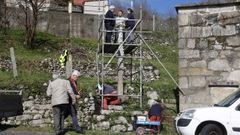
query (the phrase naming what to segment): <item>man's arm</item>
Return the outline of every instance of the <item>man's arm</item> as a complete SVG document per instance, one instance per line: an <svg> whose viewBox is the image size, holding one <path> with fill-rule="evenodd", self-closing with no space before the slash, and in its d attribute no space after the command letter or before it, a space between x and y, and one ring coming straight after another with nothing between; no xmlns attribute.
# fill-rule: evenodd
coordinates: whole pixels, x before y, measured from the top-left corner
<svg viewBox="0 0 240 135"><path fill-rule="evenodd" d="M72 104L75 104L76 103L76 99L75 94L74 94L71 86L69 81L66 80L66 84L67 92L69 93L70 97L72 100Z"/></svg>
<svg viewBox="0 0 240 135"><path fill-rule="evenodd" d="M52 94L52 90L51 81L49 81L49 84L47 90L47 96L51 96Z"/></svg>

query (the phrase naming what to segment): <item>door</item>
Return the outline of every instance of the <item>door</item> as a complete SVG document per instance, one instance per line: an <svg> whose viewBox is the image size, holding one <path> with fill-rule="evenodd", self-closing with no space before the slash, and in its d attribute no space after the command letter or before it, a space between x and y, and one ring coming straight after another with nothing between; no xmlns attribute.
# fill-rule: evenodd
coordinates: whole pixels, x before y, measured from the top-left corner
<svg viewBox="0 0 240 135"><path fill-rule="evenodd" d="M229 127L231 127L232 135L240 135L240 104L238 104L238 106L232 111L231 116L231 121L230 119L231 122Z"/></svg>

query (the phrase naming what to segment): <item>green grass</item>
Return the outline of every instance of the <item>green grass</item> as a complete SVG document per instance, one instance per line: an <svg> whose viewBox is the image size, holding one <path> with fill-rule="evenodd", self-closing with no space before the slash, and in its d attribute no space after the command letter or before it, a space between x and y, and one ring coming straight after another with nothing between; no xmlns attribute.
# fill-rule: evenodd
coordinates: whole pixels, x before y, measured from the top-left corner
<svg viewBox="0 0 240 135"><path fill-rule="evenodd" d="M53 131L52 127L48 127L42 128L37 127L21 126L15 126L17 127L9 126L4 127L8 130L13 131L20 132L24 132L24 131L36 133L38 132L39 133L54 133L54 129ZM134 131L125 133L118 133L110 131L91 130L86 130L85 133L85 135L135 135L135 132ZM174 130L170 127L166 127L160 134L161 135L177 135ZM80 135L74 131L67 131L66 135Z"/></svg>

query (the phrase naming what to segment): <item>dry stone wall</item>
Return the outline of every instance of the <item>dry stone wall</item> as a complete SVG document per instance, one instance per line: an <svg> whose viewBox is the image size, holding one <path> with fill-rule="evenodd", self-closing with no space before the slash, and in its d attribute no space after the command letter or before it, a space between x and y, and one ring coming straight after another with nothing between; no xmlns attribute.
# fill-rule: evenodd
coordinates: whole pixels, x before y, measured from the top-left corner
<svg viewBox="0 0 240 135"><path fill-rule="evenodd" d="M215 94L218 93L230 93L236 89L224 89L214 90L208 87L211 84L238 84L240 80L240 63L239 65L240 51L240 2L228 4L202 5L186 5L177 7L178 12L179 40L178 44L179 52L179 80L180 86L186 94L186 96L180 95L180 109L185 109L185 108L208 105L218 101L226 96L225 94ZM214 95L219 95L218 99L213 99Z"/></svg>

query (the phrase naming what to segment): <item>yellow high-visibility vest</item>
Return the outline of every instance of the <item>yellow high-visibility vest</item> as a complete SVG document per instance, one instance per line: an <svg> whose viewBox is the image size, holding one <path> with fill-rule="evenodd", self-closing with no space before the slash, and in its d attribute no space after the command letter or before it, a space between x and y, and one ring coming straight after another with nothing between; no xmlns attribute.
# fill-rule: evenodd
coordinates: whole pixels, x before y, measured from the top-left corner
<svg viewBox="0 0 240 135"><path fill-rule="evenodd" d="M64 68L66 64L67 60L68 52L68 50L64 50L64 53L60 55L59 59L61 67L62 68Z"/></svg>

